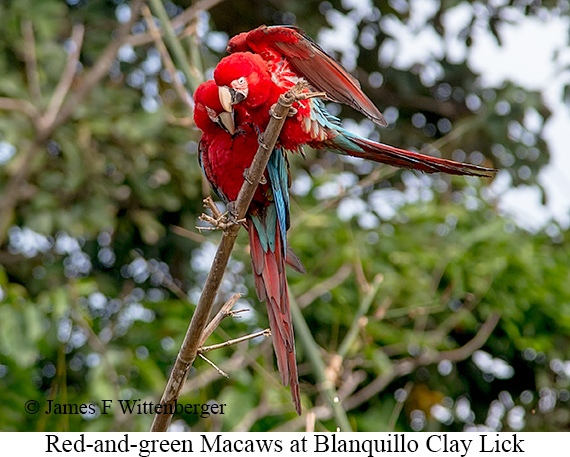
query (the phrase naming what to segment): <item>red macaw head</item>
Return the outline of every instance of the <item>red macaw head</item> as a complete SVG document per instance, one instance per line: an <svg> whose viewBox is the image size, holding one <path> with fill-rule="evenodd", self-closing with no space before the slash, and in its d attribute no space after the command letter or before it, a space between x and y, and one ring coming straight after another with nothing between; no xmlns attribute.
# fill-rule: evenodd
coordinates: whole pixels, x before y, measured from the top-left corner
<svg viewBox="0 0 570 457"><path fill-rule="evenodd" d="M254 109L266 102L270 94L271 83L271 79L266 63L261 56L247 52L239 52L230 55L222 59L219 63L214 72L214 78L219 88L220 101L224 109L229 112L233 111L231 106L241 102L246 109Z"/></svg>
<svg viewBox="0 0 570 457"><path fill-rule="evenodd" d="M213 133L219 132L218 128L221 128L233 136L235 129L234 115L223 108L220 102L218 87L212 79L199 85L194 94L195 109L194 110L194 120L197 127L204 132Z"/></svg>

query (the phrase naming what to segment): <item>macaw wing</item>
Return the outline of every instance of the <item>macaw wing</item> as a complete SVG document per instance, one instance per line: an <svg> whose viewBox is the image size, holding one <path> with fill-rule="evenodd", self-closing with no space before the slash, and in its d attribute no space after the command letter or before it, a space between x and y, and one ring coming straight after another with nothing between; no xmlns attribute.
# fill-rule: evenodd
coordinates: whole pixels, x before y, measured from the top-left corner
<svg viewBox="0 0 570 457"><path fill-rule="evenodd" d="M207 143L202 139L199 144L198 151L198 157L199 163L203 173L210 185L212 189L219 198L227 204L229 203L229 200L217 184L214 175L208 156L208 147Z"/></svg>
<svg viewBox="0 0 570 457"><path fill-rule="evenodd" d="M302 30L296 27L288 26L262 26L249 32L238 35L230 40L228 44L228 52L251 51L261 54L269 50L269 58L274 58L275 50L288 60L291 66L317 90L325 92L330 101L346 104L361 112L374 122L384 127L388 124L378 109L364 93L358 80L345 70L342 65L329 55L315 42L304 34Z"/></svg>

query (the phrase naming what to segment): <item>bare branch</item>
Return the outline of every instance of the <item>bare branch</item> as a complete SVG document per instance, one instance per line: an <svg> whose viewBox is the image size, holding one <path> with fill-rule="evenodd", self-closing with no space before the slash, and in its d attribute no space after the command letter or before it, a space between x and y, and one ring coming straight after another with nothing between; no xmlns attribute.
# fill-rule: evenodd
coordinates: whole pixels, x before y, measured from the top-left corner
<svg viewBox="0 0 570 457"><path fill-rule="evenodd" d="M403 390L406 394L395 400L397 400L391 415L386 431L391 432L395 431L395 426L398 418L403 408L405 402L409 396L415 383L409 381L405 386Z"/></svg>
<svg viewBox="0 0 570 457"><path fill-rule="evenodd" d="M141 9L146 20L147 26L157 49L161 55L164 64L171 76L173 85L176 91L183 102L192 112L194 108L193 103L190 96L184 86L176 70L175 66L161 37L161 35L155 23L148 6L144 5Z"/></svg>
<svg viewBox="0 0 570 457"><path fill-rule="evenodd" d="M15 99L3 97L0 97L0 110L15 111L21 111L29 117L33 119L39 115L39 112L35 106L29 102L25 100Z"/></svg>
<svg viewBox="0 0 570 457"><path fill-rule="evenodd" d="M214 350L219 349L233 345L238 344L245 341L263 336L268 338L271 334L271 331L268 329L266 329L261 331L238 338L226 341L222 343L214 345L202 347L198 349L198 354L202 354Z"/></svg>
<svg viewBox="0 0 570 457"><path fill-rule="evenodd" d="M348 353L358 334L363 322L366 323L367 320L363 321L365 315L368 311L379 289L380 284L383 282L383 276L379 273L374 279L372 285L369 285L369 289L366 295L361 301L360 305L355 315L351 326L337 352L340 357L344 359ZM358 264L362 264L359 261Z"/></svg>
<svg viewBox="0 0 570 457"><path fill-rule="evenodd" d="M207 241L207 238L203 235L191 231L185 228L179 226L171 225L170 228L172 232L178 235L189 239L196 242L201 243Z"/></svg>
<svg viewBox="0 0 570 457"><path fill-rule="evenodd" d="M180 14L174 18L173 18L171 22L174 29L179 29L185 26L196 18L198 13L202 11L206 11L222 2L224 0L200 0ZM129 36L126 40L126 44L133 46L138 46L148 44L152 42L153 38L150 33L143 33ZM160 30L161 37L164 33L164 30Z"/></svg>
<svg viewBox="0 0 570 457"><path fill-rule="evenodd" d="M199 72L195 66L192 66L188 59L187 53L176 35L175 30L164 6L162 0L147 0L153 13L160 20L164 35L164 39L178 67L184 74L188 85L192 92L196 90L198 86L203 80L203 74Z"/></svg>
<svg viewBox="0 0 570 457"><path fill-rule="evenodd" d="M311 411L307 413L305 423L305 432L309 433L313 433L315 431L316 415L314 412Z"/></svg>
<svg viewBox="0 0 570 457"><path fill-rule="evenodd" d="M415 358L407 358L394 362L392 370L382 374L369 384L345 401L344 405L347 410L357 407L386 388L394 379L404 376L410 373L419 366L422 366L437 363L443 360L448 360L456 362L467 358L484 345L487 340L496 326L500 318L500 314L495 312L491 314L481 326L475 337L463 346L457 349L442 352L434 351L427 352Z"/></svg>
<svg viewBox="0 0 570 457"><path fill-rule="evenodd" d="M201 295L174 366L172 370L161 401L161 405L173 404L178 399L187 374L197 355L205 326L211 312L214 300L220 285L241 225L235 224L225 230L223 234ZM273 115L264 134L264 143L260 145L249 169L249 175L251 183L245 180L236 201L235 208L239 219L244 218L255 191L260 181L291 106L300 97L305 85L299 84L285 94L281 95L273 111ZM172 416L167 414L156 414L150 431L166 431L171 420Z"/></svg>
<svg viewBox="0 0 570 457"><path fill-rule="evenodd" d="M219 374L224 377L229 378L229 375L222 370L216 365L202 354L200 353L199 352L198 356L212 366L218 373Z"/></svg>
<svg viewBox="0 0 570 457"><path fill-rule="evenodd" d="M313 287L296 299L298 306L302 309L310 304L324 293L332 289L345 281L352 271L352 267L350 263L345 263L331 276Z"/></svg>
<svg viewBox="0 0 570 457"><path fill-rule="evenodd" d="M0 201L0 245L5 238L6 231L11 220L14 209L20 198L20 189L31 174L33 160L38 151L42 151L42 145L49 137L57 127L66 122L78 105L95 85L106 75L113 62L115 56L123 41L130 31L133 24L138 18L138 10L142 0L133 0L131 5L132 13L130 21L120 26L114 39L107 47L92 69L84 77L76 90L71 93L66 104L59 110L55 119L48 125L40 123L44 128L37 128L35 141L26 152L17 171L12 176L4 189L5 198ZM24 108L25 104L17 102L7 102L8 98L3 100L4 105L10 108L17 108L28 111L30 115L36 116L29 108ZM80 29L74 29L78 35Z"/></svg>
<svg viewBox="0 0 570 457"><path fill-rule="evenodd" d="M66 121L85 97L91 90L108 72L112 64L119 49L124 43L133 25L139 19L139 10L143 0L133 0L131 4L131 16L130 20L119 27L113 39L106 48L90 71L86 73L75 91L71 93L67 103L65 103L52 124L52 131ZM45 132L48 135L52 132ZM46 138L39 138L42 140Z"/></svg>
<svg viewBox="0 0 570 457"><path fill-rule="evenodd" d="M244 294L236 293L230 297L206 327L204 331L200 342L200 346L204 346L203 345L209 337L216 329L219 326L223 319L231 315L231 310L233 307L242 296Z"/></svg>
<svg viewBox="0 0 570 457"><path fill-rule="evenodd" d="M71 48L64 71L54 92L44 116L38 120L39 126L38 125L39 136L43 136L43 132L47 130L51 130L51 126L55 120L65 98L69 91L77 70L83 41L85 28L82 24L77 24L73 26L71 38Z"/></svg>
<svg viewBox="0 0 570 457"><path fill-rule="evenodd" d="M39 77L37 67L36 46L33 28L31 21L27 19L24 19L21 24L24 41L24 55L27 79L28 81L30 95L31 99L36 101L37 103L41 103L42 97L41 88L39 82Z"/></svg>

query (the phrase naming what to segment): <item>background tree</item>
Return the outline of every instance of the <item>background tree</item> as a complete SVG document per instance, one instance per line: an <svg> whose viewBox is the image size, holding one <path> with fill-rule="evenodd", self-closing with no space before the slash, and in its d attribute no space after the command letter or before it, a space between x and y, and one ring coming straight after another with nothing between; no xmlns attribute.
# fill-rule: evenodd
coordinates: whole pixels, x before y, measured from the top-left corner
<svg viewBox="0 0 570 457"><path fill-rule="evenodd" d="M117 407L108 415L28 415L23 408L27 400L76 404L123 399L158 400L206 276L218 236L194 230L207 190L195 157L200 133L191 125L191 114L141 15L141 2L41 1L0 2L0 111L0 400L5 407L0 422L1 430L148 430L153 416L122 415ZM304 276L289 272L291 292L303 315L296 323L304 409L315 413L317 430L334 430L343 413L354 430L463 430L484 426L492 430L564 430L568 423L570 281L567 267L568 233L554 223L537 233L527 232L496 211L496 196L487 181L401 171L309 150L307 159L292 158L292 244L310 273ZM177 32L184 58L169 48L187 88L209 75L223 53L227 37L262 24L295 23L316 38L359 78L368 96L382 109L392 126L379 131L348 108L331 105L351 129L391 144L501 168L513 185L538 184L537 174L550 160L542 129L550 114L541 95L508 82L487 88L466 62L451 55L445 40L455 39L469 52L474 34L483 28L501 40L501 26L515 11L526 16L569 15L564 2L430 3L431 7L418 23L415 2L240 2L204 0L193 5L184 1L163 4ZM210 359L231 376L226 380L204 362L197 361L180 401L187 403L227 403L226 415L205 417L177 415L172 427L179 430L304 430L306 419L297 417L275 373L271 344L266 338L213 352ZM210 340L216 343L267 327L266 315L254 295L246 237L241 234L219 295L220 304L236 291L244 294L236 308L251 308L238 319L226 319ZM396 31L430 34L442 50L410 68L400 68L393 52ZM450 29L448 18L461 7L469 16L464 29ZM538 130L524 128L529 112L541 119ZM323 379L334 387L340 403L330 402ZM305 321L313 337L302 330Z"/></svg>

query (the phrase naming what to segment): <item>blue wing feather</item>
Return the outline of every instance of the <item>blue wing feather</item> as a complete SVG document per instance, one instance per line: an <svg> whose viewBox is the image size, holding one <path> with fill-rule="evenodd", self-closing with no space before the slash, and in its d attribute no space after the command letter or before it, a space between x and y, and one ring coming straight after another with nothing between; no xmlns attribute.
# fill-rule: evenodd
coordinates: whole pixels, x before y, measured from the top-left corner
<svg viewBox="0 0 570 457"><path fill-rule="evenodd" d="M273 192L274 200L277 212L277 218L283 240L282 246L286 246L286 233L290 223L288 182L289 180L288 171L285 157L282 149L277 148L273 151L268 163L267 168L271 185Z"/></svg>
<svg viewBox="0 0 570 457"><path fill-rule="evenodd" d="M267 166L268 176L273 196L273 201L266 207L262 216L252 215L250 217L256 228L264 252L275 251L275 238L277 226L278 226L282 239L281 247L285 251L287 243L286 240L286 233L289 227L290 221L289 211L288 170L286 160L282 149L276 148L272 153Z"/></svg>

